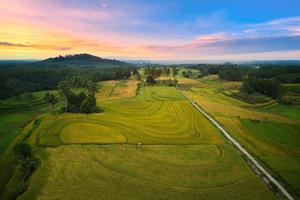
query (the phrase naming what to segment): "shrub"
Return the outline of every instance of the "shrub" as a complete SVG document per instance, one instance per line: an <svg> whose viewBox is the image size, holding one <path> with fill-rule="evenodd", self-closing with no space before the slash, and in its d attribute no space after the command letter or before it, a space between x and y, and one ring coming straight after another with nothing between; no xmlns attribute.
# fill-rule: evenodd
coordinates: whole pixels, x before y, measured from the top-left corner
<svg viewBox="0 0 300 200"><path fill-rule="evenodd" d="M32 156L32 151L30 145L22 141L23 142L18 143L13 149L14 153L18 156L19 159L24 160L27 158Z"/></svg>
<svg viewBox="0 0 300 200"><path fill-rule="evenodd" d="M13 148L14 153L19 157L18 164L18 170L19 168L21 173L22 171L22 177L19 182L11 196L10 199L17 199L20 195L26 191L28 184L29 179L33 172L37 167L37 162L38 164L36 157L32 154L32 150L30 145L23 141L19 143Z"/></svg>

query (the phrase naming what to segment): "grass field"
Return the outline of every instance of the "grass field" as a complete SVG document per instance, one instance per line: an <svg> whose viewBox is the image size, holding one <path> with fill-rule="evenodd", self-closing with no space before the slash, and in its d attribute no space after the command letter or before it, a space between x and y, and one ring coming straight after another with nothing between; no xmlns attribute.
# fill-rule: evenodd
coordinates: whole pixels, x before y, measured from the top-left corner
<svg viewBox="0 0 300 200"><path fill-rule="evenodd" d="M269 168L273 172L276 177L286 184L289 190L295 195L300 196L300 119L299 121L300 111L299 106L295 105L287 105L279 104L273 101L262 104L250 104L228 96L224 94L224 90L234 88L234 85L239 86L239 83L224 81L219 80L217 76L210 76L199 80L198 83L188 87L182 87L185 93L189 96L219 121L226 129L255 155L259 158L261 162ZM184 80L178 83L185 84Z"/></svg>
<svg viewBox="0 0 300 200"><path fill-rule="evenodd" d="M18 199L274 199L274 195L260 179L255 175L247 164L231 145L227 143L217 129L192 107L175 88L160 86L142 87L135 97L135 88L128 82L121 81L113 83L104 82L96 103L105 111L95 114L60 114L44 115L39 118L39 122L37 126L29 125L23 133L29 135L26 141L33 145L35 154L42 162L31 178L29 189ZM119 86L121 91L130 91L131 96L126 92L114 92ZM8 185L5 191L10 191L12 186ZM110 99L112 95L114 99Z"/></svg>

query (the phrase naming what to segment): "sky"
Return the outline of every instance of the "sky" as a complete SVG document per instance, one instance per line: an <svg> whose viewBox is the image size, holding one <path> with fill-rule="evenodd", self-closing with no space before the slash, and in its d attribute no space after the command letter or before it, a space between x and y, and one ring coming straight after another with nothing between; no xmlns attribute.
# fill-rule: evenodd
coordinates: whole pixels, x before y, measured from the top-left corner
<svg viewBox="0 0 300 200"><path fill-rule="evenodd" d="M102 57L126 60L201 61L213 61L274 60L283 60L300 59L300 0L102 0L0 0L0 59L41 59L69 54L88 53Z"/></svg>

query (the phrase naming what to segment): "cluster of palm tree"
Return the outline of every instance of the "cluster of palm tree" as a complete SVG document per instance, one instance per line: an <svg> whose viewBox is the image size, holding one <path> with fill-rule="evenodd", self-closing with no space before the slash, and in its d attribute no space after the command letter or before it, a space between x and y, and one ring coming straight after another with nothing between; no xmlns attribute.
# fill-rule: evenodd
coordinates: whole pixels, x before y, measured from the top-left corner
<svg viewBox="0 0 300 200"><path fill-rule="evenodd" d="M88 101L89 105L90 104L86 110L89 110L86 112L91 112L89 111L94 109L89 107L94 107L96 106L95 99L95 95L98 90L98 86L96 82L83 78L76 76L65 79L65 80L59 82L58 87L59 91L59 95L64 98L66 103L65 107L67 111L71 104L74 104L74 101L81 101L76 103L79 105L75 109L71 109L72 111L70 112L79 112L81 106L80 106L84 101L85 106L82 107L86 107ZM88 95L87 95L82 92L77 95L71 90L75 89L79 89L77 88L83 88L87 90Z"/></svg>

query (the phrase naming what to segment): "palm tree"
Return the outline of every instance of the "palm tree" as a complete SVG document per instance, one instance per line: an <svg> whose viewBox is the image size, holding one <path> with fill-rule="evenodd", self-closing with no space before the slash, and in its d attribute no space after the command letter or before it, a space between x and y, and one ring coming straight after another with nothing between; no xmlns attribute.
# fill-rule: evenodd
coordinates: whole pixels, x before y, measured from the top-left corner
<svg viewBox="0 0 300 200"><path fill-rule="evenodd" d="M60 81L58 84L59 93L60 97L61 97L65 98L66 102L66 108L67 106L67 102L68 104L67 98L71 91L70 92L71 88L71 82L68 80L62 80L64 81Z"/></svg>
<svg viewBox="0 0 300 200"><path fill-rule="evenodd" d="M178 71L180 71L174 66L172 69L174 80L176 80L176 75L178 75Z"/></svg>
<svg viewBox="0 0 300 200"><path fill-rule="evenodd" d="M49 102L49 106L50 105L52 110L53 110L53 106L57 103L57 100L54 94L47 92L45 96L44 95L44 99L48 104Z"/></svg>
<svg viewBox="0 0 300 200"><path fill-rule="evenodd" d="M98 93L98 88L97 83L92 81L88 81L87 84L87 89L89 92L90 93L94 95L97 91Z"/></svg>

